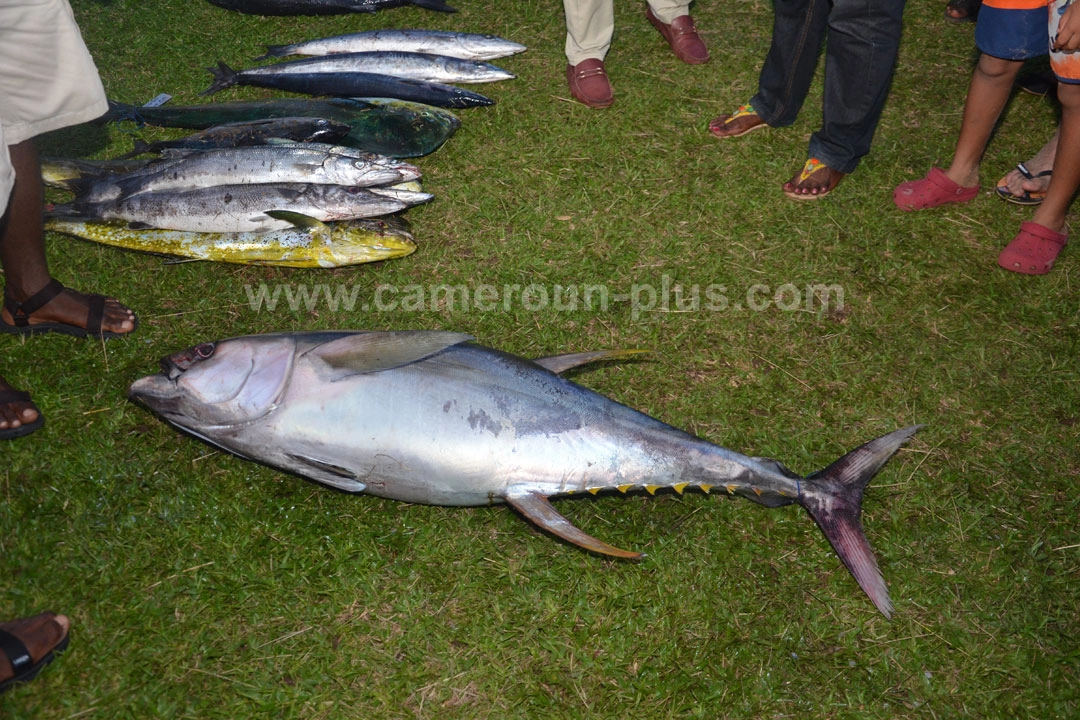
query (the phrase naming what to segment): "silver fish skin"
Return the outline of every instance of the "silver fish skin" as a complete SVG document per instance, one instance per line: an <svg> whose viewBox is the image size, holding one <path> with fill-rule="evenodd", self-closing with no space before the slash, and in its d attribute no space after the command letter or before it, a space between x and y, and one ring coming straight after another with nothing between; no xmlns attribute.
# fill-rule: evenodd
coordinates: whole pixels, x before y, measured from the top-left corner
<svg viewBox="0 0 1080 720"><path fill-rule="evenodd" d="M493 82L515 78L515 74L485 62L431 54L396 51L376 51L336 54L295 60L241 70L240 74L247 77L295 73L328 73L359 72L388 75L412 80L453 84L471 84Z"/></svg>
<svg viewBox="0 0 1080 720"><path fill-rule="evenodd" d="M246 183L302 183L364 187L413 181L421 176L418 168L401 160L350 149L345 154L328 151L330 146L298 143L252 146L209 150L178 150L166 151L163 159L123 175L109 177L91 184L79 197L86 202L99 202L147 192L190 190L218 185L237 184L240 178Z"/></svg>
<svg viewBox="0 0 1080 720"><path fill-rule="evenodd" d="M433 54L472 60L490 60L525 52L527 46L492 35L417 29L380 29L315 39L292 44L267 46L267 53L255 60L294 55L318 56L342 53L393 51Z"/></svg>
<svg viewBox="0 0 1080 720"><path fill-rule="evenodd" d="M307 15L331 15L351 13L372 13L380 10L409 5L413 5L435 11L453 13L457 11L442 0L209 0L212 4L231 10L248 14L282 16Z"/></svg>
<svg viewBox="0 0 1080 720"><path fill-rule="evenodd" d="M136 141L134 150L118 158L122 159L148 153L158 153L171 149L213 149L264 144L271 139L280 139L295 142L315 142L326 143L342 139L350 133L351 127L346 123L324 118L295 116L280 118L269 118L218 125L181 138L150 143Z"/></svg>
<svg viewBox="0 0 1080 720"><path fill-rule="evenodd" d="M749 457L702 440L560 377L559 373L592 361L619 357L621 353L604 351L529 360L474 344L469 336L450 332L340 332L263 334L204 344L162 359L162 372L135 381L129 395L181 429L229 452L344 490L409 502L451 506L478 506L507 503L543 529L593 552L634 559L641 554L617 549L582 532L557 512L548 498L634 489L722 489L770 507L798 504L807 509L877 608L888 617L893 606L859 519L863 491L870 479L918 428L898 430L861 446L818 473L802 478L774 460Z"/></svg>
<svg viewBox="0 0 1080 720"><path fill-rule="evenodd" d="M301 214L322 222L381 216L405 209L406 205L397 199L372 193L363 188L295 183L267 183L263 184L221 185L191 190L142 193L103 202L75 202L55 207L47 214L51 217L91 220L121 220L138 227L211 233L260 232L288 229L294 224L267 215L267 211L285 211Z"/></svg>

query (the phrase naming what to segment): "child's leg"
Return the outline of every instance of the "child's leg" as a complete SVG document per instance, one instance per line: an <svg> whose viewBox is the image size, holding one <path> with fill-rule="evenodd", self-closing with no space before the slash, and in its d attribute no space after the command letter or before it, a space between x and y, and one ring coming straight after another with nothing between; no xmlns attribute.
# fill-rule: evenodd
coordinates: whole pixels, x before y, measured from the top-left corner
<svg viewBox="0 0 1080 720"><path fill-rule="evenodd" d="M979 185L979 164L994 127L1011 93L1013 82L1024 61L1002 59L982 53L973 74L966 100L961 128L952 162L945 174L960 187L973 187Z"/></svg>
<svg viewBox="0 0 1080 720"><path fill-rule="evenodd" d="M1045 200L1034 213L1033 221L1057 232L1063 232L1066 215L1075 193L1080 186L1080 85L1063 82L1059 84L1058 95L1062 110L1058 145L1053 167L1053 172Z"/></svg>

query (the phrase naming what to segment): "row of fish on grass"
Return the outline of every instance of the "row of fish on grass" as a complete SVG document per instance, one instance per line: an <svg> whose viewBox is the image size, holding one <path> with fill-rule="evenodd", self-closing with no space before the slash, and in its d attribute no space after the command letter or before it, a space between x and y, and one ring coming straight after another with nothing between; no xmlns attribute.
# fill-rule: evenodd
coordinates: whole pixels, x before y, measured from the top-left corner
<svg viewBox="0 0 1080 720"><path fill-rule="evenodd" d="M525 46L492 36L421 30L377 30L317 39L290 45L272 46L258 60L289 55L311 56L237 71L222 62L210 69L215 81L201 94L210 95L235 85L246 85L317 96L394 98L444 108L466 108L493 105L495 101L480 93L460 88L456 84L477 84L513 79L516 75L485 61L525 51Z"/></svg>
<svg viewBox="0 0 1080 720"><path fill-rule="evenodd" d="M340 145L311 140L344 136L349 125L320 118L291 117L220 126L157 146L160 156L149 160L121 159L96 163L47 159L42 163L45 183L71 191L75 198L47 212L46 228L110 245L194 259L304 267L336 267L403 256L415 250L414 239L402 219L387 217L433 198L419 188L420 169L404 161Z"/></svg>
<svg viewBox="0 0 1080 720"><path fill-rule="evenodd" d="M75 192L75 199L50 211L48 228L110 245L196 259L306 267L336 267L409 255L416 247L405 221L386 217L432 198L415 185L420 170L399 160L425 155L439 148L461 125L457 117L445 109L407 99L334 97L152 107L111 103L108 120L199 130L185 138L140 145L122 159L91 164L52 160L45 165L45 182ZM520 53L526 47L491 35L423 30L378 30L268 47L265 58L302 54L316 56L295 66L391 68L417 77L495 79L514 76L481 60ZM159 159L131 163L125 158L144 153L162 153ZM407 77L388 81L425 84ZM298 78L319 73L299 72Z"/></svg>

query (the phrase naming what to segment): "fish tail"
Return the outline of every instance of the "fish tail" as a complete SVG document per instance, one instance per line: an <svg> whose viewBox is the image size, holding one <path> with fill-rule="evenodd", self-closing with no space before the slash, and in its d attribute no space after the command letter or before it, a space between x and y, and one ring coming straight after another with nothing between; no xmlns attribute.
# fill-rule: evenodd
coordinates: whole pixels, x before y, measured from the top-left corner
<svg viewBox="0 0 1080 720"><path fill-rule="evenodd" d="M211 95L236 84L238 74L223 61L219 61L218 66L207 68L214 75L214 81L210 87L200 93L201 96Z"/></svg>
<svg viewBox="0 0 1080 720"><path fill-rule="evenodd" d="M267 47L266 53L253 59L253 61L257 61L286 56L292 54L291 50L291 46L285 45L268 45Z"/></svg>
<svg viewBox="0 0 1080 720"><path fill-rule="evenodd" d="M413 4L419 7L435 11L450 13L455 13L457 12L456 8L451 7L442 0L412 0L412 4Z"/></svg>
<svg viewBox="0 0 1080 720"><path fill-rule="evenodd" d="M869 442L844 455L826 468L810 475L802 481L799 500L821 529L841 560L880 612L888 619L893 609L885 582L860 521L863 493L870 481L903 444L922 427L914 426L892 432Z"/></svg>

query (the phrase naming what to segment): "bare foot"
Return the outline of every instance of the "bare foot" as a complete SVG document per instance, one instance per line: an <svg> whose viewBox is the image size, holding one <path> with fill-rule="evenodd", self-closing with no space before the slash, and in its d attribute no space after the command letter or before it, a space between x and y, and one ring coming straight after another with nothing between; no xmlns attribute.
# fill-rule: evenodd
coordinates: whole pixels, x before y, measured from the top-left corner
<svg viewBox="0 0 1080 720"><path fill-rule="evenodd" d="M830 193L839 183L844 176L844 174L829 167L815 158L808 159L801 172L792 177L782 188L785 195L793 199L806 200L820 199Z"/></svg>
<svg viewBox="0 0 1080 720"><path fill-rule="evenodd" d="M46 323L58 323L86 330L92 296L65 287L61 292L38 309L31 311L27 321L30 327ZM106 297L102 313L101 332L119 335L129 333L136 328L136 316L131 310L114 299ZM0 316L6 324L14 325L15 320L11 309L18 306L14 302L26 302L28 298L6 297Z"/></svg>

